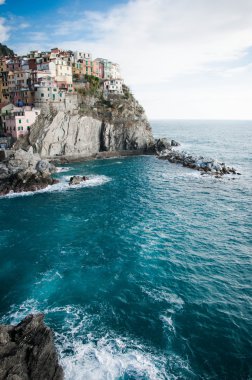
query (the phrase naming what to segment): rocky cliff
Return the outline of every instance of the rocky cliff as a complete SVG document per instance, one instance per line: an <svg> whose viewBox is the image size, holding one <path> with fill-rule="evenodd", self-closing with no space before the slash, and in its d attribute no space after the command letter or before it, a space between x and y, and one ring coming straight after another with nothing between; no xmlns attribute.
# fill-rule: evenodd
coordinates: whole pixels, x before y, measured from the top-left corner
<svg viewBox="0 0 252 380"><path fill-rule="evenodd" d="M62 156L75 158L82 157L88 157L100 152L106 152L130 150L146 152L154 142L151 129L146 117L143 109L130 93L125 90L124 95L113 95L105 97L100 93L91 96L75 95L69 95L64 102L57 104L43 105L42 112L35 124L33 125L27 142L22 141L21 146L23 147L27 143L33 146L34 150L42 156L40 157L54 158L57 156Z"/></svg>
<svg viewBox="0 0 252 380"><path fill-rule="evenodd" d="M52 331L44 324L42 314L30 315L16 326L6 325L0 325L0 379L19 380L63 380L63 372L62 368L59 364L55 347L54 346Z"/></svg>

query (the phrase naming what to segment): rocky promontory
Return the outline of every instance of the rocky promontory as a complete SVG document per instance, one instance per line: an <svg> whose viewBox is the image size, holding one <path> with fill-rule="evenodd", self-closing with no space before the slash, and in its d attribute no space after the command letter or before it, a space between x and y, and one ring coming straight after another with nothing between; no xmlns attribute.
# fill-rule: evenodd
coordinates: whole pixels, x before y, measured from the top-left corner
<svg viewBox="0 0 252 380"><path fill-rule="evenodd" d="M17 193L30 191L34 191L42 189L57 182L51 175L55 171L55 167L46 160L42 160L39 155L33 153L33 149L31 146L28 151L21 149L11 151L9 156L0 162L0 195L5 195L11 192Z"/></svg>
<svg viewBox="0 0 252 380"><path fill-rule="evenodd" d="M15 326L9 325L0 325L0 379L13 380L63 380L63 370L59 363L56 350L54 344L52 331L43 323L44 314L28 315L22 322Z"/></svg>
<svg viewBox="0 0 252 380"><path fill-rule="evenodd" d="M143 108L129 91L124 85L124 92L120 95L107 95L106 98L99 88L94 94L83 94L81 93L69 95L65 101L61 103L57 103L43 104L40 115L32 127L29 135L17 142L16 147L26 148L32 146L35 152L39 153L42 158L62 158L73 159L93 157L97 154L104 152L134 151L143 153L147 152L154 142L150 125L147 119Z"/></svg>

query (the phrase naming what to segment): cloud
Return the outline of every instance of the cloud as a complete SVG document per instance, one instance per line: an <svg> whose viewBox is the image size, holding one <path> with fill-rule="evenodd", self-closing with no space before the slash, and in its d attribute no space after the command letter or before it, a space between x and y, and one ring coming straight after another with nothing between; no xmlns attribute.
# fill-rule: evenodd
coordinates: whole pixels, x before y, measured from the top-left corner
<svg viewBox="0 0 252 380"><path fill-rule="evenodd" d="M47 34L47 38L39 34L33 34L34 44L38 43L37 48L46 49L50 43L52 31L54 35L52 44L67 49L89 51L96 57L101 56L120 63L125 80L131 87L145 107L151 117L156 117L165 112L171 117L180 114L197 114L209 116L220 115L223 108L223 118L227 113L229 108L233 107L234 101L228 95L232 92L237 103L237 118L252 116L251 107L244 113L244 104L249 105L248 96L252 96L248 78L252 78L248 66L252 61L252 52L248 55L249 49L252 45L252 0L129 0L128 2L111 8L102 12L86 12L82 4L72 12L61 12L51 25L44 25L43 30ZM189 112L188 104L190 104L193 111ZM214 100L214 93L219 93L215 98L218 102ZM250 61L244 62L245 58Z"/></svg>
<svg viewBox="0 0 252 380"><path fill-rule="evenodd" d="M30 27L30 24L25 22L24 22L20 24L19 27L21 29L25 29Z"/></svg>
<svg viewBox="0 0 252 380"><path fill-rule="evenodd" d="M0 17L0 40L2 43L8 40L9 37L9 33L10 29L7 25L6 27L6 21L5 19Z"/></svg>
<svg viewBox="0 0 252 380"><path fill-rule="evenodd" d="M241 58L245 51L252 43L252 2L248 0L242 0L238 2L234 0L195 0L191 1L185 0L136 0L117 7L106 13L92 12L86 12L84 17L82 13L79 18L65 22L56 29L61 36L79 33L88 29L92 31L84 43L83 38L70 41L74 48L88 48L96 53L121 62L126 76L130 78L135 84L140 83L163 81L185 73L197 72L202 67L220 61L235 60ZM69 41L65 41L66 46Z"/></svg>
<svg viewBox="0 0 252 380"><path fill-rule="evenodd" d="M0 5L3 5L5 2L5 0L0 0Z"/></svg>

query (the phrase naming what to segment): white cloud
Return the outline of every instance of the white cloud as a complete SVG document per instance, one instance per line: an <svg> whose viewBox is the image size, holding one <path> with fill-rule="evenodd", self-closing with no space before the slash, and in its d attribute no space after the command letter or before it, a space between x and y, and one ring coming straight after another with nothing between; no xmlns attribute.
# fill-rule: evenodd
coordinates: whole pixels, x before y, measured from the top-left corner
<svg viewBox="0 0 252 380"><path fill-rule="evenodd" d="M252 44L252 0L131 0L126 4L118 6L106 13L88 12L82 14L72 22L68 20L59 26L58 33L61 37L89 30L89 39L83 42L83 38L62 42L61 45L68 48L89 50L97 56L103 56L120 63L126 80L133 88L136 94L142 101L151 116L156 117L160 116L160 109L165 109L167 116L174 117L179 109L181 116L203 114L207 117L220 117L223 108L223 117L228 117L228 109L236 110L238 119L244 115L252 117L251 107L244 113L244 107L249 106L249 101L244 97L252 95L247 82L241 75L246 91L241 92L241 87L235 79L232 90L237 94L231 99L228 92L232 79L244 71L239 69L227 70L226 66L231 62L239 67L243 66L240 61L244 58L245 52ZM192 86L187 84L188 79L192 81L193 76L197 82L197 75L201 75L201 89L197 90ZM204 81L208 82L210 76L213 82L213 88L210 93L203 87ZM184 84L178 92L176 81L183 76ZM220 74L229 79L222 82L222 88L218 84ZM197 103L197 107L192 107L193 100ZM193 110L189 112L188 103ZM234 108L234 103L240 106ZM202 106L203 112L198 112ZM157 100L153 103L154 95ZM218 91L217 97L213 95ZM169 101L171 106L169 111Z"/></svg>
<svg viewBox="0 0 252 380"><path fill-rule="evenodd" d="M142 102L151 117L158 117L165 112L167 117L175 117L180 113L181 117L203 115L210 117L222 116L228 118L228 109L236 110L236 118L252 115L252 107L246 108L250 103L246 97L251 96L252 80L249 67L250 62L243 62L247 49L252 46L252 0L129 0L128 3L116 6L108 11L100 12L86 12L82 9L74 10L75 14L65 12L60 15L60 21L53 24L54 34L52 45L74 50L80 49L92 52L94 56L102 56L120 63L125 80L132 88L136 95ZM38 48L47 48L49 39L40 34L33 34L34 42L38 43ZM230 90L237 95L230 99ZM238 107L233 108L234 98ZM208 87L211 80L211 89Z"/></svg>
<svg viewBox="0 0 252 380"><path fill-rule="evenodd" d="M19 27L21 29L25 29L30 27L30 24L25 22L24 22L20 24Z"/></svg>
<svg viewBox="0 0 252 380"><path fill-rule="evenodd" d="M9 30L10 30L8 26L6 26L6 20L4 18L0 17L0 40L2 43L8 40L9 36Z"/></svg>
<svg viewBox="0 0 252 380"><path fill-rule="evenodd" d="M5 2L5 0L0 0L0 5L3 5Z"/></svg>

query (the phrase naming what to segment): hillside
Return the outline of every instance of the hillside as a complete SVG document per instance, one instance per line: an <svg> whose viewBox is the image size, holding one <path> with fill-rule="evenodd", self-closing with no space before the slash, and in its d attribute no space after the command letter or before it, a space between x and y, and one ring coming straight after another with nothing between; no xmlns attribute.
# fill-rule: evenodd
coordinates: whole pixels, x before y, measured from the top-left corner
<svg viewBox="0 0 252 380"><path fill-rule="evenodd" d="M5 56L14 56L14 51L7 47L7 46L0 43L0 57Z"/></svg>

